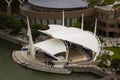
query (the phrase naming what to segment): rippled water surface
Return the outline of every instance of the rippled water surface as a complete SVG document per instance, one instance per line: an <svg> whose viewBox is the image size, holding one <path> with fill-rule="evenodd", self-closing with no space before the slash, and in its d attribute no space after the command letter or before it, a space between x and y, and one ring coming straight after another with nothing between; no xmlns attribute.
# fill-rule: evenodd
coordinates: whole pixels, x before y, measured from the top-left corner
<svg viewBox="0 0 120 80"><path fill-rule="evenodd" d="M29 69L22 67L13 61L12 56L12 51L15 50L19 50L20 48L20 46L14 44L4 40L0 39L0 80L95 80L99 78L99 77L91 73L73 73L69 75L67 75L53 74L49 73L41 72Z"/></svg>

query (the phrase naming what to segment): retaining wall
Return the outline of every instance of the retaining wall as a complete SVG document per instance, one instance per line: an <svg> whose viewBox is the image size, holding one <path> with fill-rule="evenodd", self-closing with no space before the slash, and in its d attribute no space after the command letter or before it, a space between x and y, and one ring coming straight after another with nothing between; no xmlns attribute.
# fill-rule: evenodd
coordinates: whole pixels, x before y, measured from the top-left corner
<svg viewBox="0 0 120 80"><path fill-rule="evenodd" d="M0 30L0 38L8 41L19 45L23 45L28 43L29 42L25 41L22 39L15 37L12 36L4 32L1 32Z"/></svg>

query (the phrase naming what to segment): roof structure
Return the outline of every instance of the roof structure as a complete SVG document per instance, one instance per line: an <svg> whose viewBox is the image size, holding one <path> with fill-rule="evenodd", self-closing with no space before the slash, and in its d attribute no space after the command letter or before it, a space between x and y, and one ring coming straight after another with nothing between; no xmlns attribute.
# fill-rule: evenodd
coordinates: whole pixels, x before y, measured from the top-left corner
<svg viewBox="0 0 120 80"><path fill-rule="evenodd" d="M47 53L45 54L51 55L49 56L56 57L54 55L61 52L66 52L66 46L65 45L61 40L57 39L50 39L45 41L44 41L34 44L34 46L41 49Z"/></svg>
<svg viewBox="0 0 120 80"><path fill-rule="evenodd" d="M60 25L49 25L50 28L47 30L42 31L44 30L38 30L53 37L54 38L55 38L68 41L72 43L79 44L77 45L82 45L82 46L91 50L97 53L99 53L100 49L99 51L100 44L99 46L99 41L96 36L92 33L88 31L84 31L84 30L73 27L67 27Z"/></svg>
<svg viewBox="0 0 120 80"><path fill-rule="evenodd" d="M36 6L48 8L60 8L58 9L63 8L76 8L87 7L88 5L89 4L85 1L79 0L28 0L29 3Z"/></svg>

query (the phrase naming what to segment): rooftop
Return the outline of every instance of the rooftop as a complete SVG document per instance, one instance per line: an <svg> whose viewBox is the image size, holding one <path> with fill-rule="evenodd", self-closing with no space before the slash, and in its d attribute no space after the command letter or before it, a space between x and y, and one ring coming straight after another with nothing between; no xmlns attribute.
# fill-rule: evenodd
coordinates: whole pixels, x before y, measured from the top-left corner
<svg viewBox="0 0 120 80"><path fill-rule="evenodd" d="M95 36L96 35L94 35L90 32L79 29L78 28L70 27L69 28L65 26L57 25L51 25L53 24L49 25L50 29L46 30L39 30L39 31L49 35L57 39L65 40L70 42L73 43L84 46L86 48L90 49L95 52L97 52L95 53L99 52L99 46L100 48L99 41Z"/></svg>
<svg viewBox="0 0 120 80"><path fill-rule="evenodd" d="M89 4L85 1L81 0L28 0L29 3L33 5L47 8L76 8L87 7L88 5Z"/></svg>

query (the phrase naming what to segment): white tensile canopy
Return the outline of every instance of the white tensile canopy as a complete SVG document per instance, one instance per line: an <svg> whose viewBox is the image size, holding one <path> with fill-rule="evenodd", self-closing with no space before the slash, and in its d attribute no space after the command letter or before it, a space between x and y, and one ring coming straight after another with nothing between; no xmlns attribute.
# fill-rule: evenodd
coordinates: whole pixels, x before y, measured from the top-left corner
<svg viewBox="0 0 120 80"><path fill-rule="evenodd" d="M76 44L81 45L84 47L89 49L96 53L99 53L100 51L99 39L95 36L97 35L95 35L91 32L82 30L82 29L77 28L73 27L67 27L60 25L49 25L50 29L46 30L42 31L44 30L39 30L39 31L49 35L53 37L54 38L55 38L68 41Z"/></svg>
<svg viewBox="0 0 120 80"><path fill-rule="evenodd" d="M41 49L47 53L45 54L47 54L55 58L56 58L54 55L61 52L66 52L66 47L63 42L64 41L62 41L58 39L51 39L44 41L34 44L34 46Z"/></svg>

